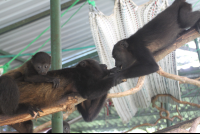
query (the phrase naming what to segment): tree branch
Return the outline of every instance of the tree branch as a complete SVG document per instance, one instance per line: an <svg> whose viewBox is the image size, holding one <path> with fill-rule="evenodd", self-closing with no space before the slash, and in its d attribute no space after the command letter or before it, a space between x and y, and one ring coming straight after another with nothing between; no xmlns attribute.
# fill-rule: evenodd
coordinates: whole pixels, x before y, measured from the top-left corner
<svg viewBox="0 0 200 134"><path fill-rule="evenodd" d="M136 87L124 92L118 93L116 93L108 94L107 98L116 98L123 97L128 95L133 94L139 91L140 91L140 90L142 87L144 83L145 77L146 76L143 76L138 79L138 83L137 83Z"/></svg>
<svg viewBox="0 0 200 134"><path fill-rule="evenodd" d="M167 73L168 72L164 72L161 67L160 67L158 71L157 72L158 74L167 78L168 78L179 81L183 83L186 83L198 86L199 88L200 86L200 81L196 80L190 79L186 77L176 75Z"/></svg>
<svg viewBox="0 0 200 134"><path fill-rule="evenodd" d="M200 124L200 117L196 118L194 118L194 119L183 122L180 123L173 126L168 127L164 129L160 130L154 133L183 133L181 132L188 133L195 133L198 125ZM191 127L189 131L188 131L184 129L189 129L187 128Z"/></svg>
<svg viewBox="0 0 200 134"><path fill-rule="evenodd" d="M161 107L159 107L156 105L156 101L157 101L159 97L169 97L176 102L180 104L187 104L191 106L194 106L200 108L200 105L198 104L196 104L184 101L181 101L177 99L171 95L165 94L161 94L159 95L158 95L152 98L152 107L154 107L158 110L160 111L160 117L156 122L155 124L151 124L147 123L136 126L124 133L127 133L133 130L134 129L135 129L142 126L153 126L157 125L158 121L160 121L162 119L167 119L171 121L173 121L175 117L180 118L178 119L182 120L182 116L181 116L179 111L177 106L176 108L179 115L178 116L174 116L171 118L170 119L170 115L169 111L168 111L162 107L162 103L161 102ZM196 131L196 128L199 123L200 123L200 119L194 122L196 123L193 123L193 129L192 127L191 131ZM164 112L168 115L164 116L162 115L163 111ZM182 129L182 128L178 130L182 132L186 131L185 130L183 131ZM162 132L160 131L157 132L164 133L162 130ZM166 131L167 132L172 130L173 129ZM190 127L190 126L186 128L184 129L186 129Z"/></svg>
<svg viewBox="0 0 200 134"><path fill-rule="evenodd" d="M69 94L69 95L60 100L55 103L50 107L45 107L41 108L43 112L44 113L40 113L40 117L42 117L46 115L52 114L60 111L65 111L69 108L71 108L80 103L84 101L84 99L78 94L72 93L74 94ZM9 125L22 122L29 120L32 120L33 119L30 114L26 113L28 114L22 114L10 116L5 115L1 115L0 118L0 126Z"/></svg>

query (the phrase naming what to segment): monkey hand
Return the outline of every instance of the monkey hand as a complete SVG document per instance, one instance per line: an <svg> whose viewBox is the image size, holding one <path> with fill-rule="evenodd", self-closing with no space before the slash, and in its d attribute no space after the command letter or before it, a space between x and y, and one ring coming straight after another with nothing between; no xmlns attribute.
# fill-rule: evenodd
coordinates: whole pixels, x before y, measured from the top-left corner
<svg viewBox="0 0 200 134"><path fill-rule="evenodd" d="M116 73L114 77L115 77L115 86L124 82L126 82L126 79L123 77L124 76L119 73Z"/></svg>
<svg viewBox="0 0 200 134"><path fill-rule="evenodd" d="M60 83L60 79L58 78L54 78L52 82L53 82L53 88L58 88Z"/></svg>
<svg viewBox="0 0 200 134"><path fill-rule="evenodd" d="M117 67L115 67L109 70L110 71L110 75L112 75L121 71L121 69Z"/></svg>

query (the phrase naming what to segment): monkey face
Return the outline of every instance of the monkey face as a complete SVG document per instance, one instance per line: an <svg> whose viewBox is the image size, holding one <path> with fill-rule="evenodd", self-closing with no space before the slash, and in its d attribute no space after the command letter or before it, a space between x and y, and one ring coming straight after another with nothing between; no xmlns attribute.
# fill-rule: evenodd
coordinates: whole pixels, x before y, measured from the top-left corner
<svg viewBox="0 0 200 134"><path fill-rule="evenodd" d="M78 68L82 68L90 72L90 74L91 74L96 78L94 79L99 79L104 77L110 74L110 72L107 68L107 65L103 64L100 64L96 61L91 59L87 59L82 61L75 67Z"/></svg>
<svg viewBox="0 0 200 134"><path fill-rule="evenodd" d="M120 69L123 70L131 66L133 63L135 59L135 58L129 50L128 52L128 43L124 40L120 41L114 46L112 53L113 57L115 60L115 66Z"/></svg>
<svg viewBox="0 0 200 134"><path fill-rule="evenodd" d="M46 75L49 70L51 63L51 55L50 57L47 53L43 52L39 52L37 53L32 57L31 62L34 67L34 68L38 73L40 75Z"/></svg>
<svg viewBox="0 0 200 134"><path fill-rule="evenodd" d="M39 75L46 75L49 70L50 66L48 63L42 63L44 64L40 63L35 63L34 66L35 70L37 71Z"/></svg>

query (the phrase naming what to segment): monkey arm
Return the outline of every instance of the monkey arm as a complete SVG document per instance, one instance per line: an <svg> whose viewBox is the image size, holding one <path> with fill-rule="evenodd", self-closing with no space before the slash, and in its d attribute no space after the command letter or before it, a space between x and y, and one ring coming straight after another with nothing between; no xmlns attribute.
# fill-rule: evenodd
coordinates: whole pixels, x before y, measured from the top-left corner
<svg viewBox="0 0 200 134"><path fill-rule="evenodd" d="M107 94L99 98L92 100L87 100L77 105L77 108L78 110L81 114L85 121L90 122L96 117L105 103L106 97L107 99Z"/></svg>
<svg viewBox="0 0 200 134"><path fill-rule="evenodd" d="M113 80L115 80L113 75L109 75L111 76L106 76L106 77L91 84L86 87L85 86L85 90L80 90L78 87L77 89L79 93L82 97L86 99L93 100L97 98L97 97L101 97L107 94L110 89L115 85L115 81Z"/></svg>
<svg viewBox="0 0 200 134"><path fill-rule="evenodd" d="M34 82L39 83L48 82L53 83L53 87L56 88L58 88L59 84L59 81L61 81L57 78L50 77L46 75L35 75L31 76L26 76L24 77L24 81L30 82Z"/></svg>
<svg viewBox="0 0 200 134"><path fill-rule="evenodd" d="M116 82L117 83L119 83L121 80L122 79L132 78L146 75L150 74L159 70L159 67L154 59L153 55L151 53L146 47L142 47L142 45L138 46L137 45L137 50L132 50L134 55L135 55L137 61L138 62L134 64L126 69L123 70L115 74Z"/></svg>

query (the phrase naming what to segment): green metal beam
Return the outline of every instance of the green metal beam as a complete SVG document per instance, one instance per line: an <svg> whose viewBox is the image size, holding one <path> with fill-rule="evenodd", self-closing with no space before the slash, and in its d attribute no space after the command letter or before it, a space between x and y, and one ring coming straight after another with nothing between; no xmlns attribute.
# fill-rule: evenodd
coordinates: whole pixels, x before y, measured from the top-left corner
<svg viewBox="0 0 200 134"><path fill-rule="evenodd" d="M20 21L8 26L1 29L0 30L0 35L15 29L23 26L27 24L31 23L35 21L43 18L50 15L50 9L48 10L43 12L28 18ZM73 4L74 2L74 0L72 0L70 1L65 3L61 5L61 10L63 10L67 8ZM87 0L81 0L76 4L79 4L84 2Z"/></svg>
<svg viewBox="0 0 200 134"><path fill-rule="evenodd" d="M196 45L196 48L198 56L199 61L200 63L200 53L199 44L197 39L194 40L194 41Z"/></svg>
<svg viewBox="0 0 200 134"><path fill-rule="evenodd" d="M2 50L0 50L0 54L5 55L12 55L12 54ZM19 61L23 63L27 60L19 57L18 56L15 60ZM10 59L12 59L11 57Z"/></svg>
<svg viewBox="0 0 200 134"><path fill-rule="evenodd" d="M97 56L98 56L97 52L95 52L90 54L89 54L83 57L79 58L75 60L62 65L62 68L65 68L69 66L79 62L85 59L90 58Z"/></svg>
<svg viewBox="0 0 200 134"><path fill-rule="evenodd" d="M62 59L61 52L62 54L61 43L61 28L60 24L61 20L61 9L60 0L51 0L50 3L51 17L50 15L51 21L51 48L52 62L52 66L51 66L53 70L61 69L62 67ZM63 133L63 113L61 112L59 112L52 115L52 133Z"/></svg>

